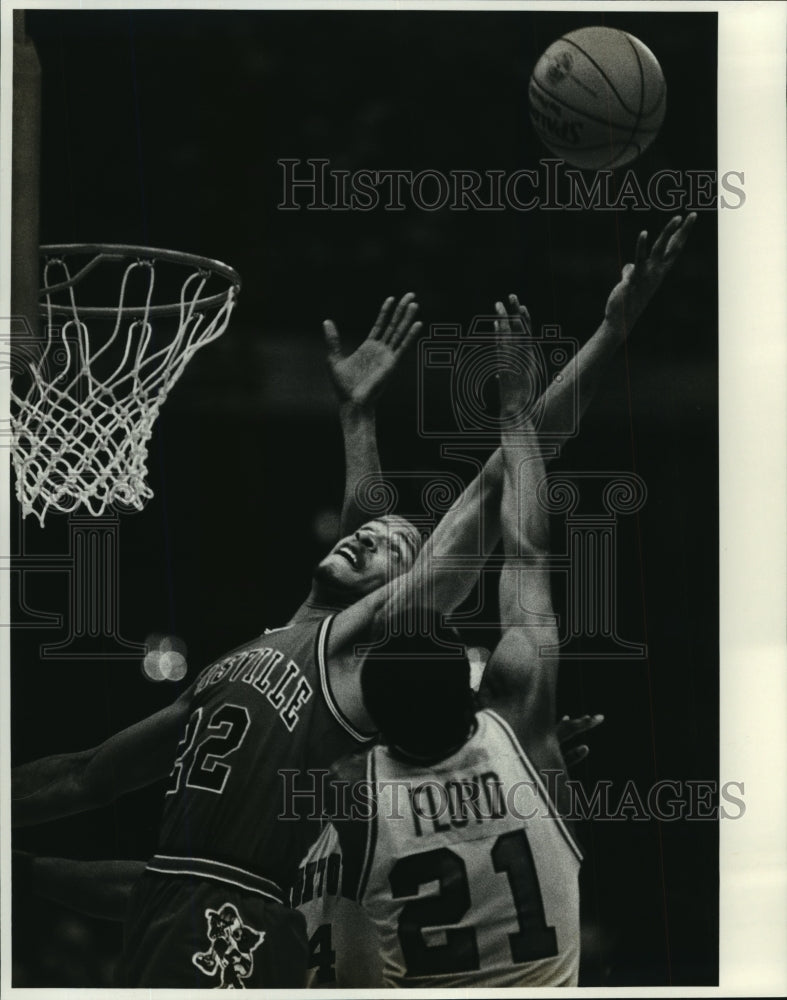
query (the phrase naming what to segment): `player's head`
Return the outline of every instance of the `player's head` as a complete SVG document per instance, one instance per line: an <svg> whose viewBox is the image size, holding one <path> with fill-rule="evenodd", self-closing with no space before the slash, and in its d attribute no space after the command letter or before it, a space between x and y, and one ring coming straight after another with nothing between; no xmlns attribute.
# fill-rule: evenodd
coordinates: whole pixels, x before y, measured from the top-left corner
<svg viewBox="0 0 787 1000"><path fill-rule="evenodd" d="M365 707L381 735L382 741L399 754L416 761L436 761L444 758L463 745L469 735L475 714L475 700L470 684L470 666L460 639L455 629L446 629L436 616L428 627L419 629L415 635L390 637L368 654L362 667L361 684Z"/></svg>
<svg viewBox="0 0 787 1000"><path fill-rule="evenodd" d="M386 515L369 521L354 533L340 540L318 565L314 575L315 582L332 597L343 599L350 603L375 590L411 567L421 546L421 533L408 521L399 515Z"/></svg>

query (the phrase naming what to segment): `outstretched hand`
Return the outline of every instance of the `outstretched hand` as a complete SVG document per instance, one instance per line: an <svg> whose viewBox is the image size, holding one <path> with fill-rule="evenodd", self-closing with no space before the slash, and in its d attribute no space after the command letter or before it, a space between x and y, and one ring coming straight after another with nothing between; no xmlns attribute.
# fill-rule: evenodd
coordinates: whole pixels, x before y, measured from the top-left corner
<svg viewBox="0 0 787 1000"><path fill-rule="evenodd" d="M527 352L532 349L530 339L532 335L531 319L527 309L513 293L507 297L507 308L501 300L495 303L496 320L495 324L498 367L497 376L500 393L500 417L511 416L527 412L534 402L530 397L533 382L528 377Z"/></svg>
<svg viewBox="0 0 787 1000"><path fill-rule="evenodd" d="M563 716L556 726L556 734L562 750L566 767L572 767L589 755L589 748L585 743L570 748L564 745L577 737L601 724L604 720L604 715L594 714L572 719L567 715Z"/></svg>
<svg viewBox="0 0 787 1000"><path fill-rule="evenodd" d="M684 220L679 216L673 217L660 234L648 252L648 231L640 232L636 246L634 262L625 264L621 273L621 279L611 292L606 305L606 320L620 327L621 333L627 334L641 314L682 251L697 217L696 213L690 213Z"/></svg>
<svg viewBox="0 0 787 1000"><path fill-rule="evenodd" d="M520 303L517 295L511 294L507 296L508 308L501 301L495 302L495 311L498 317L495 321L495 329L498 335L497 340L499 344L512 335L525 336L530 336L532 331L529 313L526 307Z"/></svg>
<svg viewBox="0 0 787 1000"><path fill-rule="evenodd" d="M350 354L345 356L342 352L338 331L332 320L325 320L323 326L328 352L328 364L333 385L340 403L351 403L358 406L368 406L373 404L408 346L422 328L422 323L414 321L418 309L414 293L408 293L401 298L394 308L395 297L386 298L368 337Z"/></svg>

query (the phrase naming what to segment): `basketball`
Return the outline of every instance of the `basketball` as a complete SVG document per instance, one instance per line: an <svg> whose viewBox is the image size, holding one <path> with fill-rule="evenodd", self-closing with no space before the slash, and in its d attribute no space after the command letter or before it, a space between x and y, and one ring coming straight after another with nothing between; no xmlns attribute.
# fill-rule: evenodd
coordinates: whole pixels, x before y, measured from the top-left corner
<svg viewBox="0 0 787 1000"><path fill-rule="evenodd" d="M653 142L663 122L666 108L666 82L656 57L639 39L621 30L598 26L571 31L553 43L538 60L529 83L530 116L537 133L548 149L570 164L585 169L620 167L633 161Z"/></svg>

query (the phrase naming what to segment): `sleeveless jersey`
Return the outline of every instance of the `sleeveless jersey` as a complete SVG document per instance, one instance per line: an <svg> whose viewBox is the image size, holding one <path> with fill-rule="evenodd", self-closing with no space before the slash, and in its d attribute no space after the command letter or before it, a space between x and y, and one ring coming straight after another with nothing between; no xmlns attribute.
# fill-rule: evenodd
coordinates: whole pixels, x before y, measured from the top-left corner
<svg viewBox="0 0 787 1000"><path fill-rule="evenodd" d="M540 777L508 723L490 708L477 713L477 729L461 749L444 761L422 767L400 761L381 745L335 766L336 779L372 789L369 817L335 822L343 854L343 891L359 901L377 927L385 987L572 986L577 984L580 946L578 878L581 854L561 818L557 814Z"/></svg>
<svg viewBox="0 0 787 1000"><path fill-rule="evenodd" d="M328 823L302 862L291 895L291 904L305 917L309 951L307 986L323 989L375 988L383 986L379 944L376 927L361 906L342 892L343 875L341 849L335 827Z"/></svg>
<svg viewBox="0 0 787 1000"><path fill-rule="evenodd" d="M270 630L207 667L197 680L186 727L167 788L158 853L147 866L151 871L219 879L282 901L307 848L319 833L327 768L337 758L368 742L370 737L356 730L341 712L332 695L328 681L325 654L331 617L322 621L301 623Z"/></svg>

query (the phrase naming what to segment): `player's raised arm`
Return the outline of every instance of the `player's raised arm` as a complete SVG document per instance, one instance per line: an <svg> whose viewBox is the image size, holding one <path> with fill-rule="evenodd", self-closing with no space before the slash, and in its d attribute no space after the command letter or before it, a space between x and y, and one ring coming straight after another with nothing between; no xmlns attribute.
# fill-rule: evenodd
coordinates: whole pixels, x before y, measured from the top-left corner
<svg viewBox="0 0 787 1000"><path fill-rule="evenodd" d="M582 417L598 389L609 361L628 335L682 252L697 217L695 212L683 218L676 216L667 224L649 251L647 230L639 233L633 260L622 267L620 281L613 287L606 304L604 318L595 332L546 389L542 401L542 416L537 430L544 435L550 435L553 441L562 434L568 436L576 431L575 421ZM526 312L515 295L508 295L508 313L514 319ZM558 453L544 456L547 461Z"/></svg>
<svg viewBox="0 0 787 1000"><path fill-rule="evenodd" d="M695 212L685 217L674 216L648 250L648 232L643 231L638 235L633 262L627 263L622 269L620 281L614 286L607 300L604 319L596 331L561 373L562 378L552 382L545 392L543 416L539 430L554 435L574 433L577 414L581 418L598 388L607 365L617 349L624 341L682 252L697 217ZM511 307L519 306L514 296L508 296ZM575 393L578 397L578 414L574 406Z"/></svg>
<svg viewBox="0 0 787 1000"><path fill-rule="evenodd" d="M17 827L33 825L100 807L131 791L153 783L167 775L171 770L178 740L187 721L191 692L190 687L175 702L151 716L117 733L98 746L85 751L41 758L12 769L12 824Z"/></svg>
<svg viewBox="0 0 787 1000"><path fill-rule="evenodd" d="M529 382L513 369L506 370L507 358L532 350L529 314L517 302L509 317L502 303L497 303L498 329L501 440L504 467L500 517L505 560L499 584L500 623L502 636L487 665L479 691L483 702L507 713L513 724L528 726L529 733L554 731L557 657L545 649L558 643L551 599L548 514L537 500L538 485L547 473L538 438L528 415L534 403L529 397Z"/></svg>
<svg viewBox="0 0 787 1000"><path fill-rule="evenodd" d="M480 571L499 540L500 534L498 513L503 464L500 455L487 462L482 473L473 480L440 521L408 570L338 614L332 632L332 648L361 636L381 633L392 618L409 613L418 606L446 614L454 610L468 595L478 580Z"/></svg>
<svg viewBox="0 0 787 1000"><path fill-rule="evenodd" d="M388 623L396 616L411 614L417 606L446 613L455 609L469 593L479 577L484 558L491 553L499 537L498 514L503 473L503 457L499 448L442 521L421 551L412 568L369 593L336 615L328 645L331 681L343 712L362 728L369 725L357 680L358 667L357 646L384 633ZM610 294L603 323L556 382L547 389L538 433L573 433L576 413L573 403L575 390L579 382L579 415L583 413L598 386L605 365L650 300L682 250L696 217L693 213L684 220L679 216L670 221L648 253L647 234L640 234L634 262L624 268L621 280ZM523 311L514 295L508 298L511 314L518 322L523 320ZM331 555L339 559L342 546Z"/></svg>
<svg viewBox="0 0 787 1000"><path fill-rule="evenodd" d="M374 488L374 478L383 479L376 437L375 406L381 392L409 345L421 329L422 324L415 319L418 309L414 293L407 293L396 303L393 296L386 299L367 338L351 354L343 355L338 331L332 320L325 320L323 325L328 351L328 364L332 383L338 400L345 455L345 487L341 521L341 537L351 534L370 518L359 501L359 486L363 483L365 493Z"/></svg>
<svg viewBox="0 0 787 1000"><path fill-rule="evenodd" d="M370 729L370 720L363 703L360 685L360 668L362 660L357 651L359 646L382 637L392 623L396 626L405 618L423 610L447 614L454 610L468 595L478 580L484 564L500 539L499 509L502 480L502 459L499 453L492 458L445 515L421 549L410 568L338 613L332 625L328 641L328 670L333 693L342 711L353 724L364 730ZM374 544L384 544L385 540L381 535Z"/></svg>

